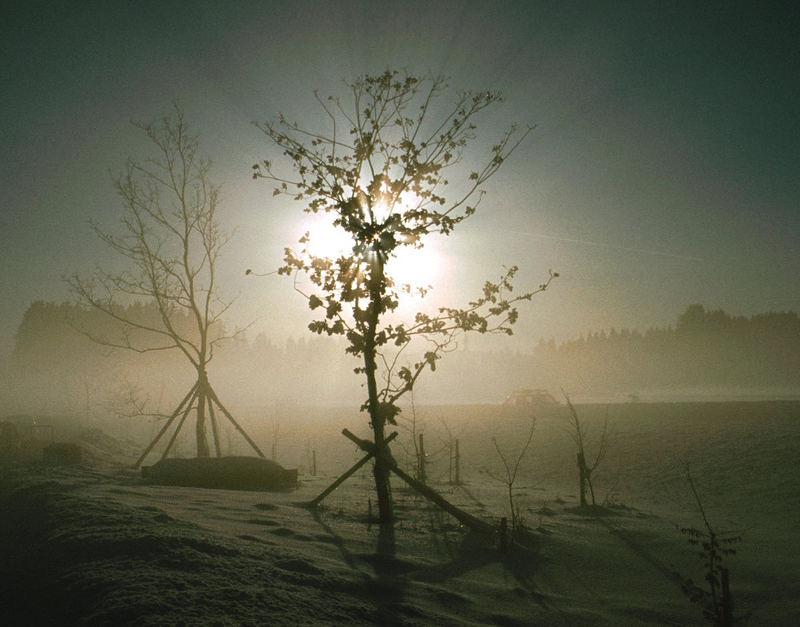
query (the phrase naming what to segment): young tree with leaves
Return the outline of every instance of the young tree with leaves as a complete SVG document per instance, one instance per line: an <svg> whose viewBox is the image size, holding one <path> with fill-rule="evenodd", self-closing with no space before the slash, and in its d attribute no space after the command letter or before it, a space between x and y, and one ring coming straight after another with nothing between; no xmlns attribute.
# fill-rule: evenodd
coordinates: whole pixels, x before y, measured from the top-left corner
<svg viewBox="0 0 800 627"><path fill-rule="evenodd" d="M151 123L134 123L146 136L153 148L152 156L142 162L130 160L125 171L115 181L117 191L124 204L120 233L113 234L93 225L96 235L126 264L123 271L108 271L100 267L88 278L74 274L67 280L78 302L101 312L117 324L115 330L99 334L87 328L83 331L93 340L101 344L142 353L158 351L179 351L197 372L197 381L139 460L138 465L180 414L181 419L163 455L167 455L188 415L195 409L196 416L195 431L198 457L209 457L206 417L210 418L217 456L221 454L214 407L221 409L259 454L258 448L224 408L208 381L207 366L214 356L215 347L230 336L225 335L222 320L232 301L222 299L218 292L217 269L220 255L230 236L220 228L217 216L219 191L209 178L211 163L198 154L198 138L190 132L180 108L176 104L173 115ZM136 315L137 309L125 306L141 300L153 305L148 311L150 315Z"/></svg>
<svg viewBox="0 0 800 627"><path fill-rule="evenodd" d="M510 268L495 282L486 282L481 295L463 308L440 307L435 313L420 312L410 321L398 321L394 315L402 295L412 292L410 285L397 285L389 270L400 248L421 249L431 234L449 235L462 221L474 213L483 195L482 187L530 132L530 126L519 133L513 125L493 147L481 167L472 171L457 168L475 134L475 119L483 110L502 100L497 92L462 93L448 106L439 102L447 87L443 78L421 78L390 71L361 77L348 84L349 98L315 96L329 127L325 130L306 129L284 117L258 126L291 163L291 172L280 171L268 160L254 166L254 176L275 182L274 195L285 194L305 204L305 212L329 214L335 227L349 236L353 249L333 259L315 254L308 234L301 238L299 251L287 248L280 273L295 277L295 288L306 298L311 309L321 314L308 325L314 333L345 336L348 352L362 360L356 372L366 377L367 397L361 409L369 412L376 450L374 471L380 518L384 522L393 520L389 475L392 456L386 444L385 425L395 423L399 399L412 389L424 369L434 370L443 354L454 347L458 334L469 332L510 334L518 316L516 304L547 288L555 273L535 291L512 295L512 280L518 268ZM408 364L400 358L415 338L423 338L428 346L421 358ZM461 178L457 193L447 194L450 173ZM313 287L309 292L298 286L297 275L306 275Z"/></svg>

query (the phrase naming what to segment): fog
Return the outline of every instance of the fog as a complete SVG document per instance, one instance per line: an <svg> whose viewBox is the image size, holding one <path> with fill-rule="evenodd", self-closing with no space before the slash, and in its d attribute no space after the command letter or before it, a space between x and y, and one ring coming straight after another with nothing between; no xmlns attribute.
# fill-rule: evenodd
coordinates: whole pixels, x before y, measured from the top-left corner
<svg viewBox="0 0 800 627"><path fill-rule="evenodd" d="M559 399L562 389L581 402L610 402L797 398L800 389L800 322L796 313L772 313L742 318L692 305L676 318L674 326L641 330L604 329L560 343L542 338L538 345L521 347L514 336L483 341L483 336L469 336L437 362L436 372L425 371L413 389L415 404L500 404L518 388L545 389ZM76 318L99 329L100 319L91 312L68 304L36 303L30 306L16 333L14 352L6 359L0 410L6 414L70 415L90 421L127 420L142 414L169 414L197 378L192 366L178 354L159 352L140 354L97 344L77 330ZM245 332L222 344L208 368L209 378L224 403L234 412L271 419L281 407L349 407L355 414L366 396L362 377L352 371L360 362L345 352L346 342L340 338L310 334L277 342L261 334L250 336ZM411 350L401 358L410 364L420 357Z"/></svg>

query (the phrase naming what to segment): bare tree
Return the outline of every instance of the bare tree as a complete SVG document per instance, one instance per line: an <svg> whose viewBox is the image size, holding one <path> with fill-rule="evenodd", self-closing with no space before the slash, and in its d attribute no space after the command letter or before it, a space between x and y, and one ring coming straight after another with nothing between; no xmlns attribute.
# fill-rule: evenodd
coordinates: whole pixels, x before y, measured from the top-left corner
<svg viewBox="0 0 800 627"><path fill-rule="evenodd" d="M586 490L588 486L593 506L596 505L596 501L592 475L603 459L607 451L608 439L608 417L606 416L598 443L596 455L592 461L587 461L585 444L589 427L581 422L575 409L567 393L562 389L570 414L570 423L571 429L570 434L577 447L577 463L579 475L579 497L580 507L587 506L586 495Z"/></svg>
<svg viewBox="0 0 800 627"><path fill-rule="evenodd" d="M139 385L131 381L125 380L119 386L109 399L105 407L120 418L145 418L154 421L169 418L166 414L159 411L160 401L155 403L149 394Z"/></svg>
<svg viewBox="0 0 800 627"><path fill-rule="evenodd" d="M180 421L162 456L167 455L187 417L194 410L196 416L195 431L198 457L209 456L206 417L210 419L216 454L221 455L215 406L225 414L260 455L260 451L220 402L208 380L207 368L219 343L227 338L222 321L232 302L219 297L217 270L220 255L230 236L221 229L217 217L219 190L209 179L211 163L198 154L198 138L190 132L180 108L175 105L173 114L157 122L133 124L147 136L153 148L152 156L141 162L130 160L124 172L115 179L115 186L124 206L119 233L110 233L93 224L94 233L125 263L122 271L109 271L99 266L89 279L74 273L68 280L71 290L79 302L102 312L117 323L115 331L99 335L91 330L82 330L92 339L100 344L142 353L161 351L179 352L196 371L197 380L138 461L137 467L180 414ZM141 309L126 307L129 302L142 300L150 306Z"/></svg>
<svg viewBox="0 0 800 627"><path fill-rule="evenodd" d="M503 473L496 473L486 468L485 472L488 476L506 486L511 518L512 530L517 530L522 527L523 521L515 500L515 485L520 465L527 452L532 440L535 429L535 417L531 417L529 431L526 439L515 458L512 458L503 451L497 441L496 437L492 437L492 442L503 466Z"/></svg>
<svg viewBox="0 0 800 627"><path fill-rule="evenodd" d="M474 213L483 195L482 187L532 129L517 133L514 126L498 140L481 166L474 170L456 168L474 135L476 115L501 100L499 93L487 92L459 94L450 106L437 102L447 87L443 78L421 78L389 71L376 76L363 76L348 84L349 99L315 96L328 123L327 130L306 129L283 117L259 126L291 164L291 173L279 172L269 160L254 166L254 177L273 181L275 195L285 194L306 204L305 212L330 214L334 225L352 242L352 251L332 259L314 254L308 233L301 239L299 252L287 247L280 273L295 277L295 288L307 299L310 309L323 312L308 326L314 333L346 336L347 352L362 360L356 371L366 378L367 398L361 408L369 413L376 451L374 473L381 522L393 520L389 473L393 462L386 442L385 425L396 424L397 400L412 389L424 369L435 370L437 360L454 347L459 333L509 333L518 316L516 304L547 288L553 275L534 292L511 295L516 266L506 270L497 282L486 282L482 295L462 308L443 307L434 313L419 312L411 321L397 321L393 316L402 296L412 291L409 285L397 285L387 271L400 248L421 249L430 234L448 235L465 219ZM423 339L427 348L416 361L404 361L403 353L415 338ZM449 172L461 179L458 193L445 196ZM311 291L300 290L297 275L305 275L313 286Z"/></svg>

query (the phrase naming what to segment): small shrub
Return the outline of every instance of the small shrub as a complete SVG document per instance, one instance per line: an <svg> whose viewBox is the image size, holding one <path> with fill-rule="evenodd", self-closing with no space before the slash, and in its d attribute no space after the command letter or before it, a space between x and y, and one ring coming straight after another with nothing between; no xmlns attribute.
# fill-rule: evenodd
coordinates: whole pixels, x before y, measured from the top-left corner
<svg viewBox="0 0 800 627"><path fill-rule="evenodd" d="M519 468L522 460L525 456L532 440L535 428L535 418L531 417L530 426L527 438L515 459L513 460L505 454L497 442L497 439L493 437L492 442L503 465L503 473L494 473L487 469L483 471L490 477L506 486L511 518L511 527L512 531L516 531L520 529L524 526L524 521L516 501L514 493L515 489L514 485L516 481Z"/></svg>
<svg viewBox="0 0 800 627"><path fill-rule="evenodd" d="M607 412L603 428L597 447L597 451L593 461L589 461L586 453L585 446L588 429L586 425L582 423L567 393L562 388L562 393L566 401L570 416L571 436L576 445L577 451L577 463L579 475L579 503L582 508L587 507L586 493L587 487L591 497L591 506L597 506L593 478L593 474L605 456L608 444L608 416Z"/></svg>
<svg viewBox="0 0 800 627"><path fill-rule="evenodd" d="M741 536L726 532L718 532L710 524L691 475L687 469L687 478L703 520L703 528L689 527L679 527L680 533L687 537L689 544L698 549L697 554L703 564L705 585L699 585L689 578L682 579L682 588L690 601L701 608L704 618L716 627L728 627L734 624L733 611L733 600L730 592L729 573L726 563L728 557L737 554L734 546L742 541Z"/></svg>

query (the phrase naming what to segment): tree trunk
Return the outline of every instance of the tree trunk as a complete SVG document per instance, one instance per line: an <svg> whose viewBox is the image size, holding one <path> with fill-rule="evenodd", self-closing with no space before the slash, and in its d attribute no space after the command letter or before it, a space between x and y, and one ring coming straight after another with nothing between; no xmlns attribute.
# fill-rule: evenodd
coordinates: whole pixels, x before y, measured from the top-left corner
<svg viewBox="0 0 800 627"><path fill-rule="evenodd" d="M206 435L205 422L205 405L207 397L208 384L204 372L200 374L200 380L199 389L197 397L198 402L197 411L196 431L197 451L197 457L210 457L209 447Z"/></svg>
<svg viewBox="0 0 800 627"><path fill-rule="evenodd" d="M381 412L376 379L377 368L375 335L382 308L382 299L384 288L383 263L378 253L370 280L370 297L369 318L365 337L364 356L368 393L368 405L376 450L374 471L380 523L388 523L393 521L393 508L390 483L390 469L386 462L391 459L391 453L386 443L384 434L385 416Z"/></svg>
<svg viewBox="0 0 800 627"><path fill-rule="evenodd" d="M511 515L511 519L512 529L516 530L517 524L517 516L513 496L513 482L509 481L507 484L508 495L509 501L509 506Z"/></svg>
<svg viewBox="0 0 800 627"><path fill-rule="evenodd" d="M450 514L466 526L475 531L483 533L488 533L494 530L493 526L462 510L452 505L437 492L433 489L410 476L398 467L393 459L387 462L388 468L416 491ZM376 454L374 445L355 436L345 428L342 433L366 452Z"/></svg>
<svg viewBox="0 0 800 627"><path fill-rule="evenodd" d="M379 519L381 523L393 522L393 507L390 482L390 468L386 461L392 457L388 445L384 442L385 438L384 433L385 418L381 414L377 397L375 378L375 371L367 369L368 382L371 381L370 390L370 410L375 444L378 450L375 460L373 473L375 480L379 514ZM372 390L375 390L374 403ZM374 358L370 361L374 363Z"/></svg>
<svg viewBox="0 0 800 627"><path fill-rule="evenodd" d="M587 504L586 499L586 487L585 464L585 459L583 453L578 453L577 458L577 462L579 473L579 490L580 506L584 508Z"/></svg>

